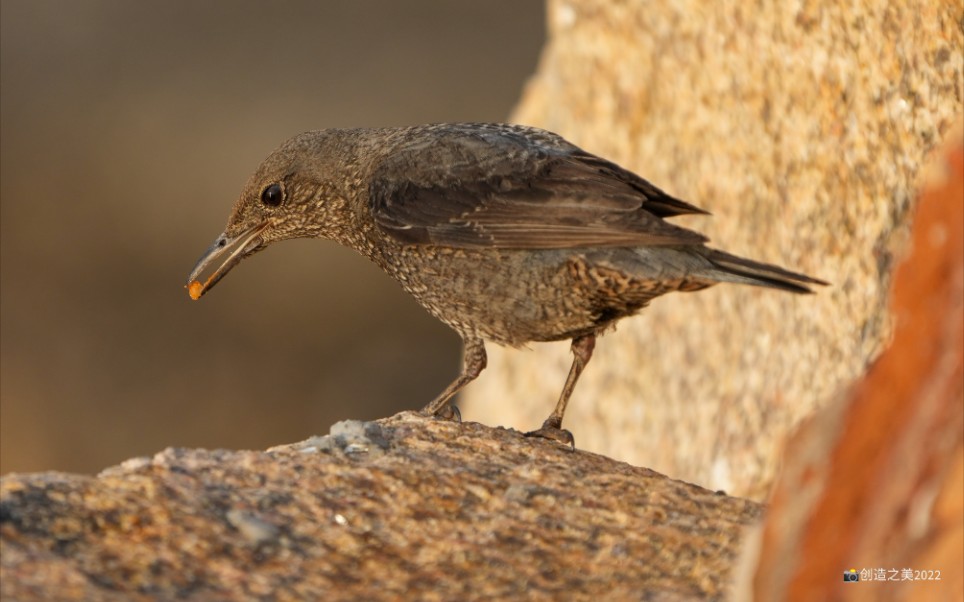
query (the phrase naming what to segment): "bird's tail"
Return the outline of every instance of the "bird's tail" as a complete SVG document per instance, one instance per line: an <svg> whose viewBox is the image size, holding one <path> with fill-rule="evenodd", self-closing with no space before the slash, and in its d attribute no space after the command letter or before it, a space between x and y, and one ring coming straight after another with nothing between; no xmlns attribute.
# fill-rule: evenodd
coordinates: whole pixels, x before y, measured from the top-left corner
<svg viewBox="0 0 964 602"><path fill-rule="evenodd" d="M714 249L705 249L704 257L717 269L713 275L717 280L722 281L769 287L801 294L808 294L813 292L807 284L827 285L827 282L787 270L774 265L759 262L743 258Z"/></svg>

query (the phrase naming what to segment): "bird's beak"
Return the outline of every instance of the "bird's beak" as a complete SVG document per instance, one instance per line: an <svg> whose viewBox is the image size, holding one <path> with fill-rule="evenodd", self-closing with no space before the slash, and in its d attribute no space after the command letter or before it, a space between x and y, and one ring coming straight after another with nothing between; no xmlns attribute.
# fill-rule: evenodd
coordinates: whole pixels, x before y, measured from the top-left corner
<svg viewBox="0 0 964 602"><path fill-rule="evenodd" d="M263 247L264 242L261 235L270 223L265 221L246 230L234 237L229 237L223 232L204 253L197 262L189 276L186 286L192 299L197 300L218 282L235 266L243 259ZM227 257L203 283L197 280L201 273L218 258L228 252Z"/></svg>

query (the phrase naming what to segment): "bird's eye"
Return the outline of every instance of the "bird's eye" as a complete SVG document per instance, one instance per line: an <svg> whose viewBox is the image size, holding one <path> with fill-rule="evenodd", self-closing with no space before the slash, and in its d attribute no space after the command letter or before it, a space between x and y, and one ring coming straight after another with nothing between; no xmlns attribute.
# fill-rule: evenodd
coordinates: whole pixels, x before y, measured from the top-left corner
<svg viewBox="0 0 964 602"><path fill-rule="evenodd" d="M280 184L275 183L268 186L262 191L261 200L263 204L272 207L276 207L280 205L283 199L283 192Z"/></svg>

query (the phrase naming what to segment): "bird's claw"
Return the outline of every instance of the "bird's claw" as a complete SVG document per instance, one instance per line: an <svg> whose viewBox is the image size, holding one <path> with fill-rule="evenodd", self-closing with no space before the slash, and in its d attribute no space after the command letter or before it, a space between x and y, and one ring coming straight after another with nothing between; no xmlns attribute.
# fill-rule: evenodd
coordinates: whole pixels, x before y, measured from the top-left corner
<svg viewBox="0 0 964 602"><path fill-rule="evenodd" d="M571 432L549 423L547 420L540 429L525 433L525 437L536 437L556 442L567 448L571 451L575 452L574 438Z"/></svg>
<svg viewBox="0 0 964 602"><path fill-rule="evenodd" d="M461 413L458 407L453 404L447 404L432 415L432 417L448 421L452 421L461 424L462 420Z"/></svg>

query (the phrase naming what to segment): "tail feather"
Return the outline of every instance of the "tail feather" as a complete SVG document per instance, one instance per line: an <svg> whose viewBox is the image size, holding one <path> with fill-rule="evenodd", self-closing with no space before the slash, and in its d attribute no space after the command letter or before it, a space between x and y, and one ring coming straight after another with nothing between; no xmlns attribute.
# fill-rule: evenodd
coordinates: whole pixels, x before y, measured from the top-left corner
<svg viewBox="0 0 964 602"><path fill-rule="evenodd" d="M709 252L705 256L722 274L715 274L719 279L724 281L769 287L801 294L808 294L813 292L806 284L829 285L827 282L772 265L743 258L714 249L705 249Z"/></svg>

